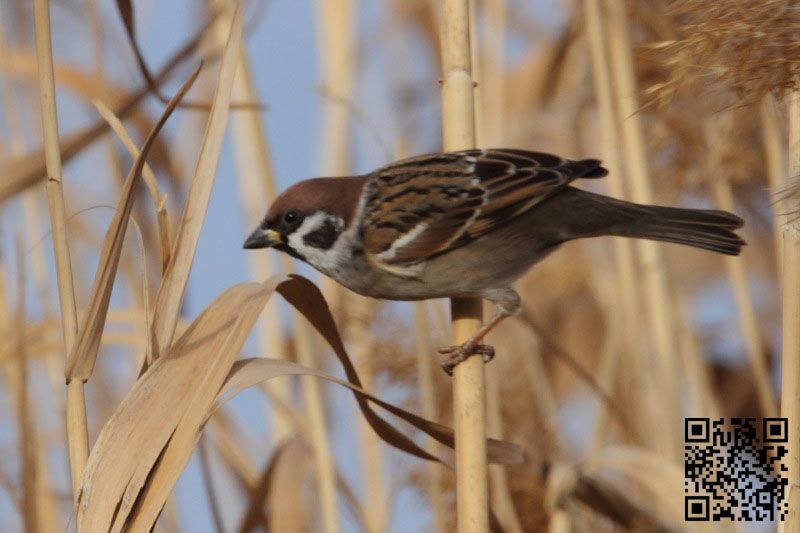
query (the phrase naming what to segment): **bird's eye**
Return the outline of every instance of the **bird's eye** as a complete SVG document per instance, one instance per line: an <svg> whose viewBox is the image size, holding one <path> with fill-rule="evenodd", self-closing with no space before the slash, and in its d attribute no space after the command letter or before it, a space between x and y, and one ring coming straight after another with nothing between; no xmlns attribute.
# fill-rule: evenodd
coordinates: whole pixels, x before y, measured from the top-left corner
<svg viewBox="0 0 800 533"><path fill-rule="evenodd" d="M284 223L289 224L293 224L297 222L300 218L300 213L294 210L292 210L285 213L282 218Z"/></svg>

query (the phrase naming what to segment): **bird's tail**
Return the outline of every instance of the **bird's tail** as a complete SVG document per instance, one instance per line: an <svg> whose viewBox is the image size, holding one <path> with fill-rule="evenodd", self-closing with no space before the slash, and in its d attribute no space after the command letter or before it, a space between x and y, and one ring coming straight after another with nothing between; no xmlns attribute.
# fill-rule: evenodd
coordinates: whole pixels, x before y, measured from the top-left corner
<svg viewBox="0 0 800 533"><path fill-rule="evenodd" d="M729 255L738 255L745 242L733 230L743 227L743 220L734 214L718 210L707 210L641 205L583 191L572 189L580 195L581 204L604 222L591 228L591 234L595 235L602 234L645 239L682 244Z"/></svg>

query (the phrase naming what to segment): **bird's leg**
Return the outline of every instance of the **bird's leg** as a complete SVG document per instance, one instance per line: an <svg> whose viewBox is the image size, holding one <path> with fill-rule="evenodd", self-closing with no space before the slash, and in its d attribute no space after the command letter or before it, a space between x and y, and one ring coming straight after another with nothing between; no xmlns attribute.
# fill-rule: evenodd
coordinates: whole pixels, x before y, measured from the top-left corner
<svg viewBox="0 0 800 533"><path fill-rule="evenodd" d="M471 337L465 342L460 345L442 347L438 351L441 357L441 366L446 373L452 376L453 370L457 365L473 355L482 355L486 364L495 356L495 349L490 345L479 343L482 339L506 318L517 313L520 308L520 299L516 292L511 289L503 289L488 296L498 304L498 309L490 321L485 324Z"/></svg>
<svg viewBox="0 0 800 533"><path fill-rule="evenodd" d="M494 356L494 349L491 345L480 344L480 341L503 320L510 315L498 311L491 320L480 328L472 337L462 344L439 348L438 352L441 356L441 366L448 375L452 375L454 367L459 364L471 356L476 355L482 355L485 362L489 362Z"/></svg>

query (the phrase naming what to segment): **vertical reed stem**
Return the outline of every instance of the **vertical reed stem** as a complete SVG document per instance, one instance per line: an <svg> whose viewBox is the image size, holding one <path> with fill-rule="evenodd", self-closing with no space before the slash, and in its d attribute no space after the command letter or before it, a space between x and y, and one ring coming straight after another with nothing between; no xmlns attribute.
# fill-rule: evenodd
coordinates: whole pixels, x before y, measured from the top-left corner
<svg viewBox="0 0 800 533"><path fill-rule="evenodd" d="M37 61L45 155L48 178L46 185L57 274L65 354L70 353L77 331L77 317L71 265L67 238L61 175L61 163L53 70L49 4L49 0L34 0L34 9ZM83 382L79 380L71 380L67 385L67 424L69 456L73 493L73 498L77 498L83 470L88 457L88 437Z"/></svg>
<svg viewBox="0 0 800 533"><path fill-rule="evenodd" d="M455 368L453 375L457 497L458 527L460 532L488 532L488 497L486 441L485 371L481 357L470 357ZM456 150L474 147L475 142L474 85L471 72L470 28L469 21L470 17L469 0L443 0L442 48L443 72L442 92L443 144L444 150ZM451 309L454 344L460 344L466 341L480 328L482 320L482 303L480 299L455 298L451 302Z"/></svg>
<svg viewBox="0 0 800 533"><path fill-rule="evenodd" d="M787 468L789 508L789 515L796 518L800 512L800 499L795 494L800 488L800 429L797 424L800 419L800 222L795 218L791 220L784 220L783 237L783 245L782 292L783 296L782 323L782 381L781 416L789 419L788 452L783 463ZM800 172L800 93L796 92L790 96L789 109L789 164L787 182ZM788 198L783 201L784 212L796 212L800 207L797 199Z"/></svg>

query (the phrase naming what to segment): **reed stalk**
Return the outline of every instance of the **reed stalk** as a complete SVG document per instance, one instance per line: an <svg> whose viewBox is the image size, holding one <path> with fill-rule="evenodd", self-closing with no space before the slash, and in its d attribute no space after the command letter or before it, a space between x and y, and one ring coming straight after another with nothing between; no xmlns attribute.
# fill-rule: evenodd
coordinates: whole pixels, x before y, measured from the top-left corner
<svg viewBox="0 0 800 533"><path fill-rule="evenodd" d="M681 431L681 407L678 397L678 374L673 320L674 316L661 246L653 241L641 240L636 243L650 333L652 333L659 377L659 395L664 406L665 423L660 425L662 432L658 435L657 444L671 458L678 459ZM622 146L631 201L648 204L654 203L650 168L641 118L633 53L631 47L625 0L610 0L606 3L607 11L607 31L612 79L617 107L616 111L622 134Z"/></svg>
<svg viewBox="0 0 800 533"><path fill-rule="evenodd" d="M34 0L34 11L38 73L46 165L48 178L46 184L56 266L65 355L71 353L77 331L77 315L67 234L61 174L61 161L53 68L49 4L49 0ZM77 499L83 470L88 457L88 435L83 381L71 379L67 384L67 430L73 499Z"/></svg>
<svg viewBox="0 0 800 533"><path fill-rule="evenodd" d="M782 379L781 416L789 420L788 452L783 461L788 482L789 514L795 521L800 513L800 499L796 494L800 488L800 432L797 428L797 422L800 418L800 223L796 215L800 209L800 203L796 196L784 198L783 205L785 212L796 214L784 219L783 233L782 302ZM800 172L800 93L795 92L789 96L789 110L788 175L785 179L786 187Z"/></svg>
<svg viewBox="0 0 800 533"><path fill-rule="evenodd" d="M486 378L482 358L473 356L453 369L453 405L456 447L456 468L458 528L463 533L488 531L488 494L486 440ZM475 117L471 55L470 14L469 0L444 0L442 19L442 58L443 70L442 85L443 149L456 150L471 148L475 146ZM455 298L451 300L452 335L454 344L462 344L478 331L482 322L482 303L480 299Z"/></svg>
<svg viewBox="0 0 800 533"><path fill-rule="evenodd" d="M4 109L10 135L10 154L14 157L22 157L25 152L25 143L18 95L13 84L8 76L4 75L0 84L0 90L3 94ZM54 316L51 287L47 270L44 247L38 246L29 251L29 259L33 283L36 291L38 302L46 317ZM33 188L22 193L22 204L24 224L29 239L44 234L39 216L40 190ZM50 352L46 358L47 370L56 404L57 412L65 412L65 398L61 395L64 379L63 363L56 353ZM5 20L0 9L0 63L5 71L10 70L12 63L9 57L10 47L5 32Z"/></svg>

